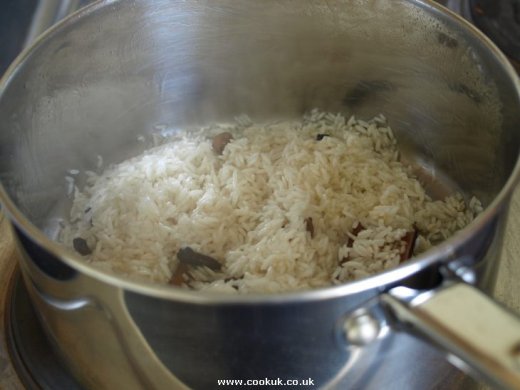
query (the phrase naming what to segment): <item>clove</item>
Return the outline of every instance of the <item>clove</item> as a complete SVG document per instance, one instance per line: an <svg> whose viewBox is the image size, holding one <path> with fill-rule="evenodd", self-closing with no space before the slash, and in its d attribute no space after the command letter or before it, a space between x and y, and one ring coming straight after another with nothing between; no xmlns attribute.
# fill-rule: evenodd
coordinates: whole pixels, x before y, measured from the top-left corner
<svg viewBox="0 0 520 390"><path fill-rule="evenodd" d="M316 135L316 139L317 141L321 141L324 137L330 137L330 135L329 134L321 133Z"/></svg>
<svg viewBox="0 0 520 390"><path fill-rule="evenodd" d="M80 237L77 237L72 240L73 247L80 255L85 256L89 255L93 252L92 251L88 246L86 240Z"/></svg>

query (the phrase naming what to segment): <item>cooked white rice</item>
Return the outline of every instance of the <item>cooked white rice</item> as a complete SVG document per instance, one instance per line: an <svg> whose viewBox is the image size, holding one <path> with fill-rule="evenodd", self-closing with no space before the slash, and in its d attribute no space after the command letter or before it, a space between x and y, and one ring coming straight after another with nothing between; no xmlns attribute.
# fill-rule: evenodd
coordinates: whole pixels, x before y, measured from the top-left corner
<svg viewBox="0 0 520 390"><path fill-rule="evenodd" d="M275 292L297 290L340 283L364 277L398 265L405 249L405 236L416 228L418 232L414 253L419 253L468 224L482 208L474 197L467 207L461 194L454 194L443 200L432 201L408 167L401 163L392 131L382 115L367 122L314 110L301 121L256 125L241 117L235 125L223 125L171 137L169 142L151 149L139 156L107 169L100 176L90 171L86 187L75 191L70 223L63 230L61 240L71 247L74 238L83 238L92 252L83 258L95 266L130 278L168 284L179 262L176 253L187 246L222 263L221 271L215 272L206 267L190 267L183 277L185 288L239 292ZM233 137L219 156L212 148L212 136L224 131L232 133ZM328 134L318 142L316 134ZM307 225L312 218L312 229Z"/></svg>

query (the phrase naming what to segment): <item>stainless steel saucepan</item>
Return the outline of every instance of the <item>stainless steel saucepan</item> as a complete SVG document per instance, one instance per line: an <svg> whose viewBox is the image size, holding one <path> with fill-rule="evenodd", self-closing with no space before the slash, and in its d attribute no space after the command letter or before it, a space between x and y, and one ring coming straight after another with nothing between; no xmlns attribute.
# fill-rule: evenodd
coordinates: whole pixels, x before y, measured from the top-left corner
<svg viewBox="0 0 520 390"><path fill-rule="evenodd" d="M75 14L48 32L18 58L2 80L0 91L0 200L11 221L19 245L23 278L46 333L85 388L128 389L216 388L218 379L309 379L322 388L420 388L433 387L443 368L420 365L422 358L431 353L424 340L446 352L449 360L502 388L520 388L520 321L484 294L493 287L509 199L519 176L520 120L520 84L511 66L493 44L469 24L429 0L327 0L241 0L103 0ZM107 163L118 162L142 150L138 135L156 133L165 128L184 128L228 120L244 112L256 121L297 117L314 107L368 118L384 112L403 147L403 156L431 180L431 192L459 190L482 199L486 209L475 221L447 241L398 268L353 283L306 292L272 295L215 295L128 281L96 270L52 241L70 205L64 177L69 169L96 170L98 155Z"/></svg>

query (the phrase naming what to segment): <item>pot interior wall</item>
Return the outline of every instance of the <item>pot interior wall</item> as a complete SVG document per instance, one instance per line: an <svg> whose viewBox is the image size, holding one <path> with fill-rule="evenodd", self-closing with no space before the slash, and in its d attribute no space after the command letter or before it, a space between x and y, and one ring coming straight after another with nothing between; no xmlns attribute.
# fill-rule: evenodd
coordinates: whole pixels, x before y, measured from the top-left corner
<svg viewBox="0 0 520 390"><path fill-rule="evenodd" d="M245 113L256 121L298 117L314 108L367 118L384 113L403 147L403 156L428 174L469 194L477 194L487 205L509 178L519 151L518 96L509 76L497 59L489 55L489 48L440 11L425 4L414 5L406 1L394 2L333 0L328 2L203 0L195 2L135 0L99 6L81 19L77 16L53 32L27 55L7 82L0 101L0 178L9 196L34 224L53 236L53 223L68 207L66 174L69 169L98 170L99 155L105 165L123 160L148 146L151 135L228 120ZM83 176L79 174L76 184L81 185ZM144 144L138 138L146 135Z"/></svg>

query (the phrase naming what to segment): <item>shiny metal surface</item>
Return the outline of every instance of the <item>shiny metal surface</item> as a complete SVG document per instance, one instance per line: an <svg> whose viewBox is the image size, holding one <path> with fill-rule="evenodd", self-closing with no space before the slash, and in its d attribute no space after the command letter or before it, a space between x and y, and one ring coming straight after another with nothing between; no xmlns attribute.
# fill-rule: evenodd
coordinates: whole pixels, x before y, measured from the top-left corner
<svg viewBox="0 0 520 390"><path fill-rule="evenodd" d="M27 46L33 42L37 37L47 29L73 12L86 5L93 2L93 0L35 0L35 9L29 29L25 38L25 46Z"/></svg>
<svg viewBox="0 0 520 390"><path fill-rule="evenodd" d="M346 339L349 344L361 346L366 345L376 340L381 331L381 326L380 321L364 309L360 309L347 317L344 323L344 330Z"/></svg>
<svg viewBox="0 0 520 390"><path fill-rule="evenodd" d="M13 274L6 298L6 338L12 364L14 365L25 390L55 390L59 389L74 390L81 390L80 386L65 368L58 354L54 353L41 326L38 321L18 270Z"/></svg>
<svg viewBox="0 0 520 390"><path fill-rule="evenodd" d="M15 226L23 257L21 264L26 284L47 332L81 382L89 388L213 388L217 379L294 378L312 377L320 387L349 387L424 388L428 382L433 388L449 367L448 362L421 368L419 358L440 356L408 335L388 330L362 348L349 344L344 336L343 319L362 306L385 325L385 316L378 300L379 292L397 284L426 288L437 285L443 265L456 259L475 270L475 283L484 290L493 287L508 199L518 175L517 161L519 148L518 81L502 55L483 37L430 2L330 1L326 3L290 1L135 1L102 1L51 31L20 59L2 84L0 102L0 198ZM255 120L295 117L314 107L367 117L383 111L404 147L403 156L440 183L438 178L482 199L488 208L471 226L431 252L395 270L344 286L297 294L233 297L195 293L125 281L96 271L49 240L69 206L64 179L67 169L96 170L98 154L107 163L120 161L142 149L138 136L225 120L245 112Z"/></svg>
<svg viewBox="0 0 520 390"><path fill-rule="evenodd" d="M485 295L467 284L455 283L432 291L420 292L403 287L397 287L382 296L382 300L386 303L399 322L399 326L408 326L453 355L452 361L463 369L471 371L475 375L492 384L495 388L508 389L520 389L520 318L511 312L501 307Z"/></svg>

